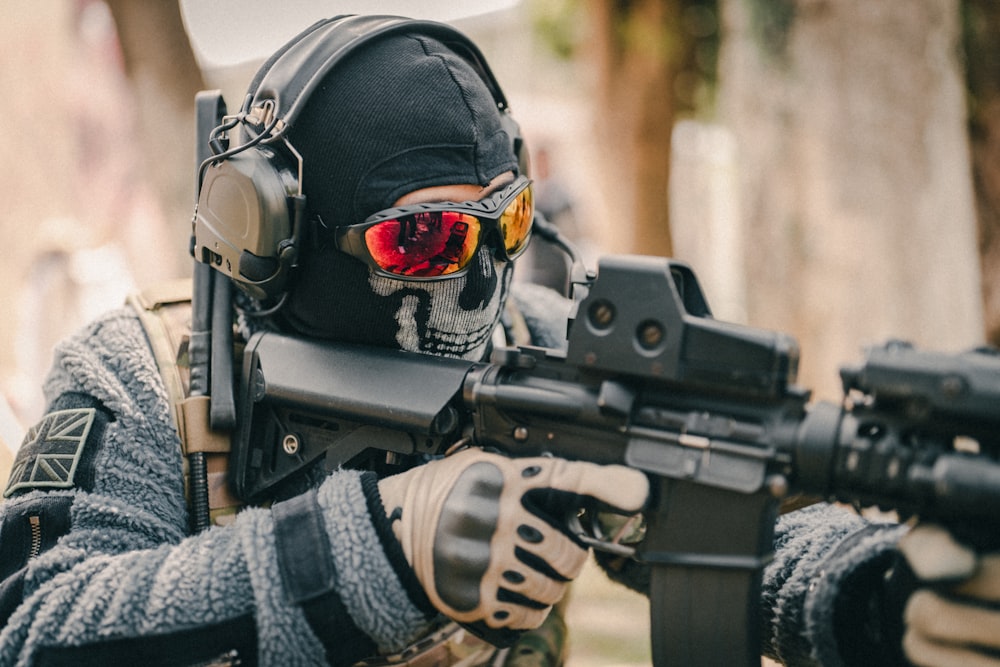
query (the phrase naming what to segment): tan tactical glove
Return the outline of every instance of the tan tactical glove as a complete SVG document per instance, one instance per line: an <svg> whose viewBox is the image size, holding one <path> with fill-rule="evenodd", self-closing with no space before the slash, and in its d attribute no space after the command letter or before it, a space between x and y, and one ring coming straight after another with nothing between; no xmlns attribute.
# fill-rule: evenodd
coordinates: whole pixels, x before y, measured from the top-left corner
<svg viewBox="0 0 1000 667"><path fill-rule="evenodd" d="M924 583L962 581L946 588L921 588L909 598L905 612L906 632L903 643L906 655L914 664L927 667L1000 667L1000 554L978 556L969 548L956 542L947 530L935 525L922 525L916 527L900 541L900 548L917 577Z"/></svg>
<svg viewBox="0 0 1000 667"><path fill-rule="evenodd" d="M448 617L465 624L485 624L488 628L531 629L541 625L552 605L560 599L568 582L579 575L589 551L566 527L566 518L587 500L594 500L629 513L638 512L648 497L648 481L644 474L622 466L602 466L548 457L513 459L472 448L379 481L379 492L407 560L434 606Z"/></svg>

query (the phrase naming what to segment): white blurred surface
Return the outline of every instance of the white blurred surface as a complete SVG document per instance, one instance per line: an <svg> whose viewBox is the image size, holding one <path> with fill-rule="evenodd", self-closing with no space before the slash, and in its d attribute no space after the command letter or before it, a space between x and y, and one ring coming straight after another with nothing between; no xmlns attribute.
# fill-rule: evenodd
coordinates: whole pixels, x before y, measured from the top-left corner
<svg viewBox="0 0 1000 667"><path fill-rule="evenodd" d="M520 0L422 0L418 3L407 0L289 0L280 4L258 0L181 0L180 4L183 18L197 58L204 68L225 67L264 59L305 27L318 20L344 14L358 13L395 15L449 22L508 9L518 4ZM259 29L266 25L266 32Z"/></svg>

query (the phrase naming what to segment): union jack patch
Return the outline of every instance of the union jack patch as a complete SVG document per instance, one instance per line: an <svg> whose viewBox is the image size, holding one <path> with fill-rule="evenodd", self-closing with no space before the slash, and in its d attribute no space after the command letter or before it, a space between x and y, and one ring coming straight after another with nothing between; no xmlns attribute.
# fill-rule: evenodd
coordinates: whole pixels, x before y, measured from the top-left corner
<svg viewBox="0 0 1000 667"><path fill-rule="evenodd" d="M96 408L74 408L51 412L44 416L39 423L30 429L18 451L9 480L3 495L7 497L19 490L72 488L82 453L96 416Z"/></svg>

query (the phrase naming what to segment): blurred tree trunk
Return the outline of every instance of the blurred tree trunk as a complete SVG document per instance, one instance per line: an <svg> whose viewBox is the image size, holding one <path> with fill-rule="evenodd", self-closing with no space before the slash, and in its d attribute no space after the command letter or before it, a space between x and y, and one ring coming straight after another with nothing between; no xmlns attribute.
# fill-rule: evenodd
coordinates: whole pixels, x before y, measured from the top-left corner
<svg viewBox="0 0 1000 667"><path fill-rule="evenodd" d="M994 0L964 0L966 71L970 102L969 125L982 271L984 314L987 341L994 345L1000 345L1000 5Z"/></svg>
<svg viewBox="0 0 1000 667"><path fill-rule="evenodd" d="M918 345L952 350L981 342L983 333L972 189L959 49L959 0L912 0L903 12L896 4L853 0L723 0L723 38L720 59L720 107L723 121L735 131L741 180L740 197L747 252L748 318L753 324L793 332L803 347L800 381L828 398L841 395L835 369L860 358L860 347L892 337L906 338Z"/></svg>
<svg viewBox="0 0 1000 667"><path fill-rule="evenodd" d="M178 2L134 2L130 0L106 0L116 23L127 72L135 91L138 107L139 131L143 144L136 147L150 183L157 192L168 226L169 256L176 275L189 275L190 257L188 251L190 224L194 201L194 96L206 86L183 25Z"/></svg>
<svg viewBox="0 0 1000 667"><path fill-rule="evenodd" d="M675 85L691 46L691 40L681 28L683 0L591 0L589 4L592 40L586 45L597 69L597 109L598 139L608 195L610 215L625 219L612 223L614 238L605 240L611 251L669 256L673 254L669 225L668 204L671 134L678 108Z"/></svg>

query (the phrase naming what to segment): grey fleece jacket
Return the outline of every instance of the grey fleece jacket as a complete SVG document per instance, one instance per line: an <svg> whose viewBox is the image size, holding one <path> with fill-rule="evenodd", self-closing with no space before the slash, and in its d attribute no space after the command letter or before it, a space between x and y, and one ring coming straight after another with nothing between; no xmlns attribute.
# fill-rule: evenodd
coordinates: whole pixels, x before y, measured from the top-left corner
<svg viewBox="0 0 1000 667"><path fill-rule="evenodd" d="M21 507L57 493L71 498L71 529L54 547L29 562L24 584L24 600L0 634L0 666L34 665L35 652L43 646L77 646L116 638L163 634L221 622L249 614L256 620L259 665L325 665L324 652L300 609L287 601L277 563L271 511L251 508L239 514L233 524L189 537L179 440L170 415L165 389L135 313L127 308L106 315L60 345L45 390L49 401L70 393L94 397L112 417L94 454L90 488L59 491L34 490L8 500L0 508L0 519L17 516ZM384 551L366 503L359 472L335 472L318 488L341 597L352 621L383 650L400 649L425 629L430 617L411 600Z"/></svg>
<svg viewBox="0 0 1000 667"><path fill-rule="evenodd" d="M79 395L93 397L110 418L87 466L89 473L75 489L32 490L0 504L0 525L21 519L33 505L58 500L70 504L71 528L52 548L27 563L23 599L0 634L0 666L32 666L43 647L74 647L125 638L160 636L249 616L255 621L258 659L260 665L325 665L324 648L299 607L289 601L279 571L271 509L250 508L240 513L232 524L189 536L180 449L163 384L135 313L123 308L96 321L59 346L45 389L48 400ZM879 577L884 568L880 559L893 548L898 528L876 529L836 508L820 505L784 517L778 525L776 559L766 571L763 600L765 653L792 665L841 665L830 616L840 583L873 562ZM352 622L382 650L397 650L426 631L433 618L424 600L414 600L406 575L384 550L385 540L370 512L371 493L357 472L339 471L322 480L316 492L337 576L337 587L348 618L333 620L334 624ZM553 295L521 286L514 294L538 343L551 346L563 339L568 306Z"/></svg>

